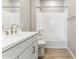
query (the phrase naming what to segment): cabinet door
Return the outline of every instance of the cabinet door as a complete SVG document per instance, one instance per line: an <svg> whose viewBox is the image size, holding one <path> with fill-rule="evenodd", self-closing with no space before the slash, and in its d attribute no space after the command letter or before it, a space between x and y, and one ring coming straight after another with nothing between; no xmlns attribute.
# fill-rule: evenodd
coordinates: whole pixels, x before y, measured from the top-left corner
<svg viewBox="0 0 79 59"><path fill-rule="evenodd" d="M38 59L38 40L36 40L33 44L32 48L33 46L33 59Z"/></svg>
<svg viewBox="0 0 79 59"><path fill-rule="evenodd" d="M19 59L19 56L15 58L15 59Z"/></svg>
<svg viewBox="0 0 79 59"><path fill-rule="evenodd" d="M13 57L7 56L3 56L5 57L2 57L2 59L16 59Z"/></svg>
<svg viewBox="0 0 79 59"><path fill-rule="evenodd" d="M25 50L20 56L19 54L19 59L32 59L32 55L33 57L32 52L32 46L31 46Z"/></svg>
<svg viewBox="0 0 79 59"><path fill-rule="evenodd" d="M14 59L20 54L27 48L32 44L32 39L31 38L21 43L10 49L2 53L2 55L3 59Z"/></svg>

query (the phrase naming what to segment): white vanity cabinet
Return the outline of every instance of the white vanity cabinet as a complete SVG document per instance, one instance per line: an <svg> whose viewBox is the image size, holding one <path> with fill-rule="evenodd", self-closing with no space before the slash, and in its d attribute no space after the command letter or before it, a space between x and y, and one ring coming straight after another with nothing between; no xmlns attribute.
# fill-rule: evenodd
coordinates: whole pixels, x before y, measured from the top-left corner
<svg viewBox="0 0 79 59"><path fill-rule="evenodd" d="M38 36L34 36L36 37L33 37L33 46L32 44L33 50L33 59L38 59Z"/></svg>
<svg viewBox="0 0 79 59"><path fill-rule="evenodd" d="M3 51L2 55L2 59L38 59L38 36L36 35L34 35L30 37L29 38L24 40L16 45L11 47L8 49L4 51Z"/></svg>
<svg viewBox="0 0 79 59"><path fill-rule="evenodd" d="M19 54L19 59L32 59L32 45L29 47L24 51L23 52L20 56Z"/></svg>
<svg viewBox="0 0 79 59"><path fill-rule="evenodd" d="M31 45L24 51L23 52L19 57L19 59L38 59L38 36L37 35L32 38L33 42L32 45Z"/></svg>
<svg viewBox="0 0 79 59"><path fill-rule="evenodd" d="M14 59L19 59L19 56L18 56Z"/></svg>
<svg viewBox="0 0 79 59"><path fill-rule="evenodd" d="M16 59L16 57L20 55L27 47L28 49L28 46L32 45L32 38L25 40L22 42L16 45L11 47L8 49L4 51L2 55L3 59Z"/></svg>
<svg viewBox="0 0 79 59"><path fill-rule="evenodd" d="M36 40L33 44L32 49L33 47L33 53L32 51L33 57L33 59L38 59L38 41Z"/></svg>

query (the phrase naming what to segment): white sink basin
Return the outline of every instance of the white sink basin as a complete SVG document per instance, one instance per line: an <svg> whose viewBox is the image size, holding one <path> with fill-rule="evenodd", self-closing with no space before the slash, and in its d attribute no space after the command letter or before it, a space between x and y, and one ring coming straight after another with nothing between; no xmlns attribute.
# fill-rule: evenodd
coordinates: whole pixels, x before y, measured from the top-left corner
<svg viewBox="0 0 79 59"><path fill-rule="evenodd" d="M3 51L19 43L23 41L28 39L30 37L37 33L38 32L21 32L16 34L10 35L4 35L3 33L2 45L2 49Z"/></svg>

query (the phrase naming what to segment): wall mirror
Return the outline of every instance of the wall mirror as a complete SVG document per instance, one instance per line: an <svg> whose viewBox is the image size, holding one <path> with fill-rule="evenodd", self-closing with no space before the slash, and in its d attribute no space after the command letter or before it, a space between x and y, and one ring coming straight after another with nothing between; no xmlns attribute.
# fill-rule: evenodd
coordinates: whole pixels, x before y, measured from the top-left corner
<svg viewBox="0 0 79 59"><path fill-rule="evenodd" d="M20 28L20 0L3 0L2 3L2 26L3 30L6 29L10 29L12 24L17 24Z"/></svg>

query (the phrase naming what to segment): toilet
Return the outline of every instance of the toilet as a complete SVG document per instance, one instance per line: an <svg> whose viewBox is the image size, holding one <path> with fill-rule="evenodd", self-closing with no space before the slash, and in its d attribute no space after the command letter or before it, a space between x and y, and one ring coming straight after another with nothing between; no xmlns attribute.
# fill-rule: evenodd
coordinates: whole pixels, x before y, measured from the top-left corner
<svg viewBox="0 0 79 59"><path fill-rule="evenodd" d="M38 47L44 48L46 44L46 41L44 40L38 40L38 44L39 46Z"/></svg>
<svg viewBox="0 0 79 59"><path fill-rule="evenodd" d="M44 55L44 50L46 43L46 42L43 37L43 30L39 30L39 34L38 45L38 49L39 55L38 53L39 57L45 56Z"/></svg>
<svg viewBox="0 0 79 59"><path fill-rule="evenodd" d="M46 41L44 40L38 40L38 49L39 55L38 53L39 57L45 56L44 55L44 50L46 43Z"/></svg>

